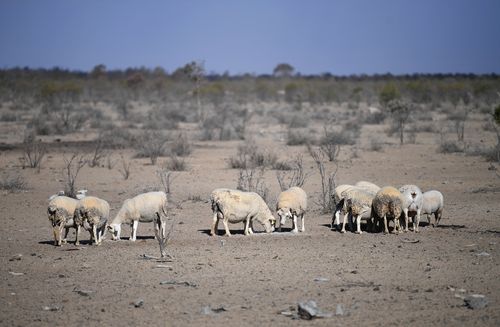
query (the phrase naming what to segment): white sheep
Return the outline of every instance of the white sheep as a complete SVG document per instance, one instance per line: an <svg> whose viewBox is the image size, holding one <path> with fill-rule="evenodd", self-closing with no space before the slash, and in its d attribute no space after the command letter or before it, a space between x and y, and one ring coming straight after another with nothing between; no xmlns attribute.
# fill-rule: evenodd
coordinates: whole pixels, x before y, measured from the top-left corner
<svg viewBox="0 0 500 327"><path fill-rule="evenodd" d="M431 219L429 215L434 214L435 218L435 223L434 227L438 225L441 218L444 205L444 198L441 192L434 190L423 193L423 204L421 214L426 214L429 224L431 223Z"/></svg>
<svg viewBox="0 0 500 327"><path fill-rule="evenodd" d="M54 245L61 246L62 244L67 242L67 235L70 228L78 228L75 224L74 217L75 210L78 204L78 200L68 197L61 195L50 196L50 201L48 205L48 217L51 222L53 229L54 241ZM79 245L78 238L78 234L76 234L75 244ZM62 232L64 228L65 230L64 238L62 238Z"/></svg>
<svg viewBox="0 0 500 327"><path fill-rule="evenodd" d="M379 192L377 192L372 202L372 206L371 215L374 220L374 225L381 220L383 220L384 226L384 232L385 234L389 233L388 228L388 224L387 219L394 219L394 229L395 233L399 233L400 227L399 221L403 210L404 199L403 196L398 189L390 186L382 187Z"/></svg>
<svg viewBox="0 0 500 327"><path fill-rule="evenodd" d="M408 232L408 227L409 215L413 216L412 217L413 223L413 231L418 232L419 225L421 212L423 204L423 196L422 192L418 186L414 185L403 185L399 190L403 195L404 198L403 211L405 218L405 232Z"/></svg>
<svg viewBox="0 0 500 327"><path fill-rule="evenodd" d="M354 186L358 187L371 193L375 195L380 189L380 187L373 183L365 181L358 181Z"/></svg>
<svg viewBox="0 0 500 327"><path fill-rule="evenodd" d="M156 192L149 192L137 195L133 198L125 200L121 208L115 217L108 226L108 230L112 235L113 240L120 240L121 224L131 224L131 235L130 240L135 242L137 234L137 230L139 222L153 222L155 229L155 235L158 240L158 232L160 227L161 227L164 235L167 216L167 196L165 192L160 191ZM158 225L158 218L159 222L160 226Z"/></svg>
<svg viewBox="0 0 500 327"><path fill-rule="evenodd" d="M97 245L100 245L103 235L104 237L106 223L109 217L110 207L108 202L102 199L91 196L80 199L75 212L75 223L77 226L77 238L81 226L84 226L84 223L88 223L91 230L90 241L91 245L93 239Z"/></svg>
<svg viewBox="0 0 500 327"><path fill-rule="evenodd" d="M281 231L281 226L285 224L287 218L292 219L293 223L292 232L297 233L298 231L298 224L297 218L300 217L301 223L301 232L305 232L304 215L307 209L307 195L304 190L299 187L292 187L287 190L280 193L277 203L276 207L277 213L279 217L279 225L278 230Z"/></svg>
<svg viewBox="0 0 500 327"><path fill-rule="evenodd" d="M267 205L260 195L254 192L247 192L229 189L216 189L211 192L211 205L213 213L213 223L211 229L211 236L216 235L217 228L219 220L222 219L224 226L226 236L231 236L228 225L229 222L234 223L244 222L244 234L248 235L252 233L251 226L254 219L263 224L267 233L271 233L274 229L275 219Z"/></svg>
<svg viewBox="0 0 500 327"><path fill-rule="evenodd" d="M342 192L354 186L352 185L347 184L343 184L341 185L340 185L335 188L333 197L336 204L336 207L334 211L332 219L331 228L332 230L337 226L340 224L340 213L345 214L345 212L343 212L344 203L342 199Z"/></svg>
<svg viewBox="0 0 500 327"><path fill-rule="evenodd" d="M349 214L356 222L357 227L356 229L356 233L361 234L361 219L371 219L371 212L372 202L375 196L375 193L366 190L358 187L352 187L342 192L342 199L344 203L344 208L343 210L345 213L341 231L341 233L345 233L345 225ZM351 220L349 220L351 231L352 229Z"/></svg>

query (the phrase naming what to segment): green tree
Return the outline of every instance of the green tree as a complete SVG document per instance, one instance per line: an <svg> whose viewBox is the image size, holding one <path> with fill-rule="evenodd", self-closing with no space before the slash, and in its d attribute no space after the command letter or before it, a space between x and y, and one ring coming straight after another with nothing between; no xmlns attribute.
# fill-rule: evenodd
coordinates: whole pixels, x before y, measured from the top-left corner
<svg viewBox="0 0 500 327"><path fill-rule="evenodd" d="M390 101L398 99L401 97L400 92L396 85L392 83L387 83L382 89L379 94L379 101L382 106L387 107Z"/></svg>
<svg viewBox="0 0 500 327"><path fill-rule="evenodd" d="M273 71L273 75L276 77L291 77L294 71L294 67L287 63L280 63L275 67Z"/></svg>

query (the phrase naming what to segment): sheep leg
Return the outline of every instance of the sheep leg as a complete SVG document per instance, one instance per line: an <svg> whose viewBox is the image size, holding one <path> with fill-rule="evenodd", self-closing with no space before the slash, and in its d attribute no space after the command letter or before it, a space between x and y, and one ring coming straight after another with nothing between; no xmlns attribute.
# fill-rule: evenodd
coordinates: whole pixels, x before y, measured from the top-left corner
<svg viewBox="0 0 500 327"><path fill-rule="evenodd" d="M231 235L228 225L228 221L224 216L223 223L225 231L225 236L226 236L230 237Z"/></svg>
<svg viewBox="0 0 500 327"><path fill-rule="evenodd" d="M292 233L298 233L298 227L297 216L294 214L292 214L292 218L293 224L292 229Z"/></svg>
<svg viewBox="0 0 500 327"><path fill-rule="evenodd" d="M418 207L416 217L414 218L416 218L413 223L414 227L414 232L419 232L419 227L420 219L421 209L419 208Z"/></svg>
<svg viewBox="0 0 500 327"><path fill-rule="evenodd" d="M357 230L356 231L357 234L362 234L361 227L360 228L361 220L361 215L357 215L355 219L356 219Z"/></svg>
<svg viewBox="0 0 500 327"><path fill-rule="evenodd" d="M304 217L304 213L302 213L301 216L301 232L305 232Z"/></svg>
<svg viewBox="0 0 500 327"><path fill-rule="evenodd" d="M281 232L282 231L281 218L282 217L278 217L277 224L278 224L277 228L278 232Z"/></svg>
<svg viewBox="0 0 500 327"><path fill-rule="evenodd" d="M404 208L406 209L403 209L403 211L405 218L405 228L404 232L408 232L409 231L408 227L409 223L408 210L408 208Z"/></svg>
<svg viewBox="0 0 500 327"><path fill-rule="evenodd" d="M69 232L69 227L66 227L64 228L65 230L64 238L62 239L62 243L65 244L67 243L67 236Z"/></svg>
<svg viewBox="0 0 500 327"><path fill-rule="evenodd" d="M346 232L345 227L348 217L349 213L347 212L344 216L343 222L342 225L341 233L345 233Z"/></svg>
<svg viewBox="0 0 500 327"><path fill-rule="evenodd" d="M253 229L253 220L250 220L249 224L248 231L250 235L253 234L254 234Z"/></svg>
<svg viewBox="0 0 500 327"><path fill-rule="evenodd" d="M435 212L435 226L437 227L442 216L442 210L439 210Z"/></svg>
<svg viewBox="0 0 500 327"><path fill-rule="evenodd" d="M136 241L137 232L138 222L139 222L138 220L134 220L131 227L132 227L132 231L130 240L132 241Z"/></svg>
<svg viewBox="0 0 500 327"><path fill-rule="evenodd" d="M333 215L332 219L331 228L332 230L337 226L340 224L340 214L339 210L336 209Z"/></svg>
<svg viewBox="0 0 500 327"><path fill-rule="evenodd" d="M78 225L76 226L75 239L75 244L76 246L80 245L79 239L80 227L82 226Z"/></svg>
<svg viewBox="0 0 500 327"><path fill-rule="evenodd" d="M387 216L385 214L383 218L384 226L384 234L388 234L389 233L387 220Z"/></svg>
<svg viewBox="0 0 500 327"><path fill-rule="evenodd" d="M248 235L250 234L249 231L250 218L251 217L247 216L244 222L244 235Z"/></svg>
<svg viewBox="0 0 500 327"><path fill-rule="evenodd" d="M219 220L217 212L214 212L213 218L213 222L211 227L211 231L210 232L211 236L215 236L218 228L218 224Z"/></svg>
<svg viewBox="0 0 500 327"><path fill-rule="evenodd" d="M99 245L99 240L97 236L97 228L95 224L92 224L92 233L94 240L95 244L98 245ZM91 240L91 244L92 246L92 242Z"/></svg>

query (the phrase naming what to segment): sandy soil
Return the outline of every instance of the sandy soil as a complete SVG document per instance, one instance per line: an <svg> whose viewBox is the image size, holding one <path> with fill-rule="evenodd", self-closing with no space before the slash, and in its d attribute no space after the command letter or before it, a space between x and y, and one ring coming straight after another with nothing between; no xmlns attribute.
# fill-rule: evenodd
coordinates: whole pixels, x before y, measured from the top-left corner
<svg viewBox="0 0 500 327"><path fill-rule="evenodd" d="M345 150L337 177L337 183L353 183L359 180L369 180L381 186L414 183L424 190L439 189L444 195L446 204L441 226L434 228L423 219L420 233L406 233L398 235L340 233L329 230L330 214L322 214L314 203L320 188L318 174L311 175L304 186L312 208L306 216L306 232L295 236L289 233L242 236L242 224L232 225L233 237L209 237L208 232L212 217L208 197L214 187L236 187L237 170L227 168L227 159L235 154L239 142L196 142L193 154L188 159L189 171L177 173L174 182L171 214L175 225L168 248L173 258L170 263L141 259L142 254L159 256L159 248L151 225L141 224L137 242L105 240L101 246L89 246L85 241L80 247L70 244L55 248L46 212L47 198L61 188L63 157L73 150L69 147L52 148L40 173L19 167L20 150L4 150L0 156L1 176L18 172L28 181L29 190L19 193L1 193L0 198L0 261L0 326L110 326L267 325L286 326L303 325L305 321L293 319L298 302L313 299L322 311L334 313L333 317L313 320L308 325L379 326L500 326L500 179L482 158L459 155L437 154L433 135L419 134L417 143L400 147L389 140L380 153L363 150L363 146L381 127L372 126L364 130L357 158L350 159ZM133 159L131 179L124 180L116 168L83 168L78 180L79 186L110 202L113 217L123 200L159 184L153 167L144 159ZM463 297L472 294L483 294L490 304L485 308L472 310L464 306ZM257 139L260 144L284 156L286 147L274 137L265 134ZM266 181L275 197L279 189L273 172L267 172ZM303 147L292 147L290 151L304 153L309 169L314 165ZM129 236L129 227L124 227L123 236ZM88 232L82 232L82 239L88 241ZM335 315L339 306L344 314ZM280 314L289 311L293 316Z"/></svg>

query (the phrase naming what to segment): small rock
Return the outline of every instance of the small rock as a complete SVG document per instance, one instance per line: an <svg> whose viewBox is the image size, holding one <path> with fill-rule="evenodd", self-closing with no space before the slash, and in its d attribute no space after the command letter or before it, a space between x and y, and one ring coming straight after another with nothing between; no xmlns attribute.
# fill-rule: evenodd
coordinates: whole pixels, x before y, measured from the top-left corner
<svg viewBox="0 0 500 327"><path fill-rule="evenodd" d="M144 301L143 299L139 299L133 303L134 307L137 308L142 307L144 305Z"/></svg>
<svg viewBox="0 0 500 327"><path fill-rule="evenodd" d="M14 276L20 276L24 275L24 273L18 272L13 272L11 271L8 273Z"/></svg>
<svg viewBox="0 0 500 327"><path fill-rule="evenodd" d="M42 309L44 311L60 311L62 308L62 306L54 305L50 305L52 306L43 306Z"/></svg>
<svg viewBox="0 0 500 327"><path fill-rule="evenodd" d="M91 296L89 295L93 293L93 291L87 290L82 290L74 289L74 293L75 292L80 295L83 296Z"/></svg>
<svg viewBox="0 0 500 327"><path fill-rule="evenodd" d="M354 274L358 274L358 271L356 270L352 270L351 273Z"/></svg>
<svg viewBox="0 0 500 327"><path fill-rule="evenodd" d="M295 314L291 311L281 311L280 314L286 316L292 316Z"/></svg>
<svg viewBox="0 0 500 327"><path fill-rule="evenodd" d="M478 256L482 257L486 257L490 256L490 254L486 252L482 251L484 252L481 252L475 255Z"/></svg>
<svg viewBox="0 0 500 327"><path fill-rule="evenodd" d="M380 291L380 287L378 286L377 286L373 288L373 291Z"/></svg>
<svg viewBox="0 0 500 327"><path fill-rule="evenodd" d="M322 277L318 277L313 279L315 280L313 281L318 282L326 282L330 280L327 278Z"/></svg>
<svg viewBox="0 0 500 327"><path fill-rule="evenodd" d="M310 300L306 302L299 302L298 307L298 314L300 318L306 320L310 320L316 318L323 318L330 317L333 315L330 313L325 313L320 310L317 306L316 302L312 300Z"/></svg>
<svg viewBox="0 0 500 327"><path fill-rule="evenodd" d="M344 311L342 306L341 304L337 304L336 309L336 313L334 314L338 316L342 316L344 315Z"/></svg>
<svg viewBox="0 0 500 327"><path fill-rule="evenodd" d="M480 294L473 294L465 297L464 300L465 306L469 308L470 309L480 309L484 308L488 306L489 302L485 296Z"/></svg>

